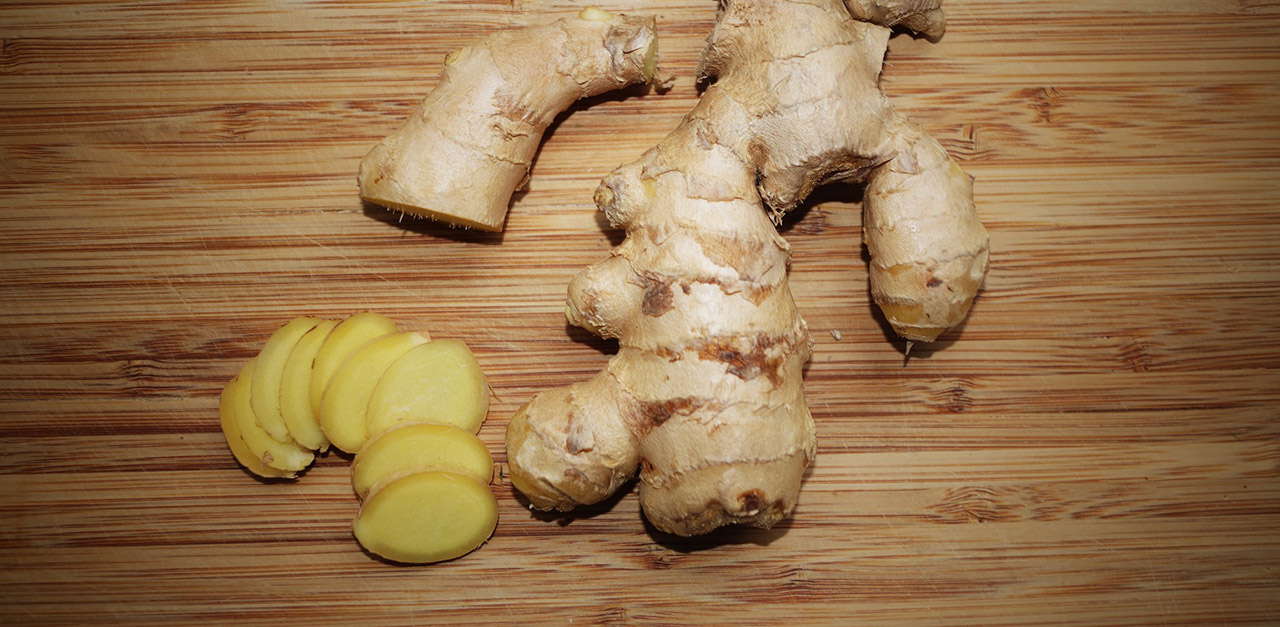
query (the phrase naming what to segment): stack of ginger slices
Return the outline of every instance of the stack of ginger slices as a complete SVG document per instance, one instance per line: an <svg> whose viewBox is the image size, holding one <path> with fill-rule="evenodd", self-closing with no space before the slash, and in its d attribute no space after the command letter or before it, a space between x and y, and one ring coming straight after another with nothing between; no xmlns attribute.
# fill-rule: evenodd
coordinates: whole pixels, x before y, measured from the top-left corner
<svg viewBox="0 0 1280 627"><path fill-rule="evenodd" d="M489 485L493 470L492 457L476 435L487 414L490 390L477 362L465 344L456 340L431 340L425 332L401 332L390 319L367 311L341 321L299 317L282 326L226 386L220 400L221 426L232 454L247 471L264 478L294 478L331 446L356 455L352 468L353 489L363 502L354 522L354 535L365 549L388 560L409 563L440 562L465 555L485 543L497 525L497 504Z"/></svg>

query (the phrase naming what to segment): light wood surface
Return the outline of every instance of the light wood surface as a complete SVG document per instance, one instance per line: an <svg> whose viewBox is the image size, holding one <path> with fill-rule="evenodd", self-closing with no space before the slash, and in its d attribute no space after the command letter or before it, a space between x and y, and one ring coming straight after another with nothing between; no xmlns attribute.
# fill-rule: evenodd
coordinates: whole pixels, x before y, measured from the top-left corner
<svg viewBox="0 0 1280 627"><path fill-rule="evenodd" d="M363 554L349 532L356 506L345 457L329 454L297 482L256 482L233 462L217 425L219 389L281 323L296 315L341 316L366 309L473 347L495 391L482 439L503 465L502 434L512 412L536 391L590 377L614 348L563 323L565 284L620 240L595 214L590 194L603 174L645 151L693 105L696 56L714 18L715 0L603 1L604 8L658 14L663 66L678 79L666 95L633 93L587 101L557 122L501 235L456 231L362 206L354 189L357 160L432 88L446 52L506 26L549 21L585 5L571 0L5 3L0 4L0 563L0 623L342 624L658 623L825 624L1280 623L1280 8L1262 1L948 1L949 31L937 44L900 35L891 42L882 86L976 175L978 207L992 235L992 271L967 325L932 349L916 345L908 361L868 302L856 188L828 188L783 227L795 250L792 288L817 341L805 384L821 442L795 518L771 531L727 530L698 540L666 537L643 525L633 491L572 518L533 514L499 480L500 524L486 547L454 563L398 567Z"/></svg>

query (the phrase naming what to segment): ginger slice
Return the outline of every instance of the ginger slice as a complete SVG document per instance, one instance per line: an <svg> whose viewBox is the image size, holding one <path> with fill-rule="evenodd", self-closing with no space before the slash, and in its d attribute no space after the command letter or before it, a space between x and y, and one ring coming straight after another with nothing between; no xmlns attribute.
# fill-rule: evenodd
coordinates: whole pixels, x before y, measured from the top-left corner
<svg viewBox="0 0 1280 627"><path fill-rule="evenodd" d="M300 471L306 468L314 459L314 452L302 447L291 440L285 441L277 440L261 427L252 407L250 399L250 392L256 373L257 357L246 364L239 373L241 392L233 395L233 418L244 442L254 458L260 461L262 465L284 471L286 477L294 477Z"/></svg>
<svg viewBox="0 0 1280 627"><path fill-rule="evenodd" d="M333 375L351 353L369 341L398 331L394 322L379 314L371 312L362 312L349 317L332 330L316 354L311 374L310 401L313 414L319 415L323 393Z"/></svg>
<svg viewBox="0 0 1280 627"><path fill-rule="evenodd" d="M302 336L289 354L281 373L279 400L280 411L289 435L302 446L318 451L328 449L329 443L320 427L318 418L312 410L310 402L313 366L317 353L338 322L333 320L324 320Z"/></svg>
<svg viewBox="0 0 1280 627"><path fill-rule="evenodd" d="M249 448L242 435L237 414L238 407L244 402L240 399L249 393L244 379L238 374L225 387L220 397L219 408L220 423L229 448L237 461L252 474L266 478L278 478L291 476L289 472L263 464L261 458L256 456Z"/></svg>
<svg viewBox="0 0 1280 627"><path fill-rule="evenodd" d="M360 449L368 439L367 412L370 398L379 379L394 361L415 347L431 341L426 334L414 332L406 332L389 335L370 341L351 354L334 373L322 398L319 415L322 430L332 445L343 451L354 453Z"/></svg>
<svg viewBox="0 0 1280 627"><path fill-rule="evenodd" d="M280 401L282 376L286 361L300 338L322 321L318 318L300 317L292 320L273 333L259 353L253 384L250 391L250 399L256 418L264 430L275 439L283 441L292 439L283 417Z"/></svg>
<svg viewBox="0 0 1280 627"><path fill-rule="evenodd" d="M475 435L451 425L416 423L402 423L372 438L358 453L352 467L352 481L354 490L363 500L375 485L395 476L430 470L446 471L463 475L485 484L491 480L493 469L493 462L489 451Z"/></svg>
<svg viewBox="0 0 1280 627"><path fill-rule="evenodd" d="M381 377L371 396L368 411L368 431L372 436L402 421L410 421L452 425L475 434L487 415L489 400L489 388L478 363L464 342L456 340L438 340L414 348L395 361Z"/></svg>
<svg viewBox="0 0 1280 627"><path fill-rule="evenodd" d="M377 486L363 503L353 523L353 534L365 549L388 560L407 563L431 563L457 558L479 548L494 531L497 521L497 501L487 486L469 477L449 472L429 471L403 476Z"/></svg>

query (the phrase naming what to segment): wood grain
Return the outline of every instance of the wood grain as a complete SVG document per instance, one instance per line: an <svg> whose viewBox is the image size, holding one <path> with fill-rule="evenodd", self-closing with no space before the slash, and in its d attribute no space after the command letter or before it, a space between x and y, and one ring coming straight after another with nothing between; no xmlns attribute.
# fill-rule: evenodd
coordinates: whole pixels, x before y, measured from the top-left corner
<svg viewBox="0 0 1280 627"><path fill-rule="evenodd" d="M805 382L821 446L794 519L769 532L734 528L704 539L673 539L646 527L630 492L572 518L529 513L506 481L498 481L501 523L485 548L456 562L420 568L393 567L362 552L349 534L356 506L344 457L328 454L297 482L257 482L236 466L217 427L219 389L280 323L296 315L343 316L366 308L473 347L495 391L481 437L502 464L502 433L512 412L536 391L590 377L615 348L565 325L561 311L567 280L619 241L592 209L590 193L602 175L648 148L694 104L693 66L715 13L715 1L603 2L605 8L658 14L663 66L678 79L666 95L633 91L583 102L555 124L503 234L465 232L398 218L358 202L354 176L359 158L431 89L446 52L498 28L549 21L586 4L571 0L472 0L460 2L218 0L207 2L5 2L0 9L0 494L0 623L117 623L604 624L1187 624L1280 623L1280 8L1262 1L948 0L949 30L939 43L895 37L882 83L897 105L925 126L977 177L978 206L992 235L993 269L967 325L935 347L916 346L907 361L868 302L857 188L829 187L782 226L795 250L792 287L817 341Z"/></svg>

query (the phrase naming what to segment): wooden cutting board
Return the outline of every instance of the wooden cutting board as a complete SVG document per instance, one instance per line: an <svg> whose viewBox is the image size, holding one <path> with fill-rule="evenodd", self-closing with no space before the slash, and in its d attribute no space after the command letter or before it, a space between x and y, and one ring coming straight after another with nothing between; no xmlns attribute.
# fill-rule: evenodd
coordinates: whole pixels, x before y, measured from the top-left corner
<svg viewBox="0 0 1280 627"><path fill-rule="evenodd" d="M770 531L735 529L692 540L665 536L644 525L633 491L571 517L528 512L504 478L495 483L502 521L484 549L454 562L424 567L392 566L361 551L349 533L356 508L345 457L329 454L297 482L257 482L226 451L215 412L220 388L282 322L301 314L337 317L366 309L473 347L493 386L493 407L480 435L501 465L508 418L536 391L590 377L615 347L564 324L565 283L620 240L595 213L590 196L600 177L653 145L696 101L692 72L716 9L714 0L603 1L604 9L658 14L663 66L677 78L666 95L634 91L581 103L555 125L501 235L459 231L361 206L354 179L358 159L432 88L446 52L501 28L549 21L585 6L569 0L431 2L204 1L0 4L0 370L0 623L575 624L947 624L1280 622L1280 8L1258 0L1153 2L948 0L949 31L937 44L900 35L892 41L882 85L898 106L932 131L977 179L978 207L992 235L992 272L966 326L934 347L915 346L908 361L868 302L856 187L826 188L782 227L794 250L791 285L816 341L805 384L821 443L795 518Z"/></svg>

